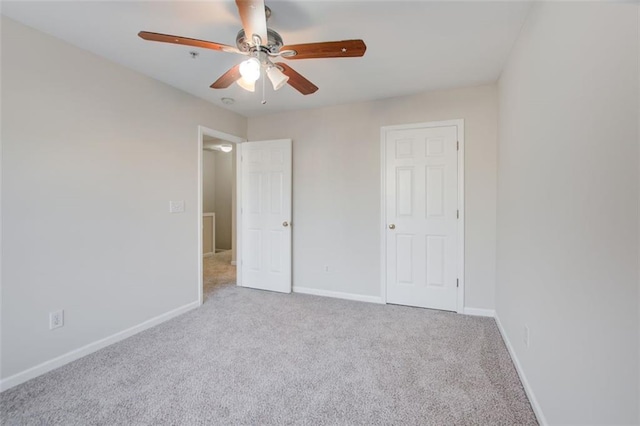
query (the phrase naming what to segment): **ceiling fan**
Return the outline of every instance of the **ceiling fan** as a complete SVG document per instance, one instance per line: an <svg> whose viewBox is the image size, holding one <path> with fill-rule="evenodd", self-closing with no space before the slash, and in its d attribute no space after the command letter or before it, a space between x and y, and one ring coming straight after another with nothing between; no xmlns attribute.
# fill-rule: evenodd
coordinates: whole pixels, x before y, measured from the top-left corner
<svg viewBox="0 0 640 426"><path fill-rule="evenodd" d="M257 81L264 72L276 90L288 84L304 95L315 93L319 88L283 62L272 62L273 58L281 57L290 60L321 58L362 57L367 49L363 40L348 40L289 45L284 45L282 37L274 30L266 26L272 11L264 5L264 0L235 0L243 27L237 34L235 47L214 42L171 35L142 31L137 35L146 40L177 44L239 54L250 57L248 59L230 69L209 87L216 89L223 89L228 87L234 82L246 90L253 92Z"/></svg>

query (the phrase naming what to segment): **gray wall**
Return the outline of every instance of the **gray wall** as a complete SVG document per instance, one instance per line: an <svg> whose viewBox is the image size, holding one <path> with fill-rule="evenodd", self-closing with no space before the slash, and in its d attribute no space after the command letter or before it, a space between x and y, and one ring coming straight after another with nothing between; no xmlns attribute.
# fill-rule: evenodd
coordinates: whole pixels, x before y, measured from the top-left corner
<svg viewBox="0 0 640 426"><path fill-rule="evenodd" d="M220 151L215 151L203 150L203 212L214 212L216 215L216 249L223 249L227 250L232 248L232 211L233 191L235 187L235 169L234 165L236 149L231 152L227 153Z"/></svg>
<svg viewBox="0 0 640 426"><path fill-rule="evenodd" d="M9 376L198 300L198 220L197 196L198 124L244 137L246 129L246 119L152 79L2 17L1 39L2 57L2 222L2 378ZM48 313L65 308L65 327L52 331L48 330ZM184 214L169 214L169 200L185 200L186 210Z"/></svg>
<svg viewBox="0 0 640 426"><path fill-rule="evenodd" d="M606 4L595 2L539 2L534 7L513 50L499 83L500 98L497 275L497 313L541 410L550 424L639 424L638 275L638 17L637 4ZM523 337L525 325L530 329L530 347L526 347Z"/></svg>
<svg viewBox="0 0 640 426"><path fill-rule="evenodd" d="M203 150L202 168L203 176L203 213L210 213L215 212L215 203L216 199L215 186L215 152L207 150Z"/></svg>
<svg viewBox="0 0 640 426"><path fill-rule="evenodd" d="M232 193L234 176L232 168L233 158L234 160L235 150L228 153L219 151L215 152L215 201L216 223L216 249L231 249L232 245Z"/></svg>
<svg viewBox="0 0 640 426"><path fill-rule="evenodd" d="M369 296L380 296L380 174L380 126L465 118L466 151L465 155L466 235L465 261L466 289L466 307L494 309L496 200L497 86L489 85L477 87L426 93L378 101L298 111L248 119L250 140L293 138L293 244L295 252L293 259L293 280L295 286ZM330 266L330 272L324 272L323 265Z"/></svg>

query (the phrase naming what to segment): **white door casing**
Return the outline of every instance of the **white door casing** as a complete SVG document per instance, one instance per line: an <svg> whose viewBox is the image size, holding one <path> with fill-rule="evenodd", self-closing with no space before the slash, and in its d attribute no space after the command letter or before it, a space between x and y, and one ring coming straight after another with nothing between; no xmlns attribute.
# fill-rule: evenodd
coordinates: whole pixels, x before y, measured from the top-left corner
<svg viewBox="0 0 640 426"><path fill-rule="evenodd" d="M242 235L241 254L242 286L287 293L291 293L291 212L292 202L291 198L292 180L292 144L290 139L269 141L247 142L242 144L242 195L241 199Z"/></svg>
<svg viewBox="0 0 640 426"><path fill-rule="evenodd" d="M383 227L383 284L387 303L397 304L461 312L463 292L462 283L463 248L462 227L462 186L459 180L462 173L458 149L462 123L455 121L383 128Z"/></svg>

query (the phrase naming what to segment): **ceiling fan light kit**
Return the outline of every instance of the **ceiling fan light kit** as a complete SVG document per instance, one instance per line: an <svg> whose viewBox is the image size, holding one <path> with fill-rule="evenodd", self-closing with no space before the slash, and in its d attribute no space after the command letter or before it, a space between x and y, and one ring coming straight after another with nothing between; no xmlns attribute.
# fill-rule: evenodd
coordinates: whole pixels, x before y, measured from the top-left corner
<svg viewBox="0 0 640 426"><path fill-rule="evenodd" d="M350 40L290 45L285 45L281 36L274 30L266 26L272 11L264 5L264 0L235 0L243 26L236 36L236 47L208 41L164 34L141 31L138 35L145 40L184 45L244 55L250 58L230 69L209 87L216 89L226 89L234 82L244 89L251 92L255 92L255 84L263 73L269 78L275 91L288 84L304 95L315 93L318 87L284 63L273 63L270 58L281 57L288 60L321 58L360 57L364 55L367 45L361 40Z"/></svg>
<svg viewBox="0 0 640 426"><path fill-rule="evenodd" d="M249 80L242 77L237 80L236 79L236 84L245 90L246 90L250 92L255 92L255 86L256 80Z"/></svg>
<svg viewBox="0 0 640 426"><path fill-rule="evenodd" d="M253 57L242 62L239 69L241 75L244 80L254 82L258 80L260 76L261 70L261 63L257 58Z"/></svg>
<svg viewBox="0 0 640 426"><path fill-rule="evenodd" d="M289 77L284 74L278 67L272 64L266 71L267 75L271 82L275 91L276 91L283 87L289 81Z"/></svg>

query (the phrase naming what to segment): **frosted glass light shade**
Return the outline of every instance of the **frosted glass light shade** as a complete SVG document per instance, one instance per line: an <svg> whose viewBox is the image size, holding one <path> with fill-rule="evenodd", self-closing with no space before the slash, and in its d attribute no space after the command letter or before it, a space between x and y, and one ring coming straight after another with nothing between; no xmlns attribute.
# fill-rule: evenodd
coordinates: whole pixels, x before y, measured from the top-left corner
<svg viewBox="0 0 640 426"><path fill-rule="evenodd" d="M273 86L274 90L278 90L284 86L288 82L289 77L284 74L279 68L274 66L267 69L267 74Z"/></svg>
<svg viewBox="0 0 640 426"><path fill-rule="evenodd" d="M223 144L219 146L221 151L226 153L231 152L233 148L232 144Z"/></svg>
<svg viewBox="0 0 640 426"><path fill-rule="evenodd" d="M236 81L237 84L244 89L248 91L253 92L255 91L255 81L249 81L247 80L243 77L242 77Z"/></svg>
<svg viewBox="0 0 640 426"><path fill-rule="evenodd" d="M240 64L239 71L243 78L247 81L252 81L254 82L259 79L260 75L261 67L260 61L256 58L249 58L248 60L244 61Z"/></svg>

